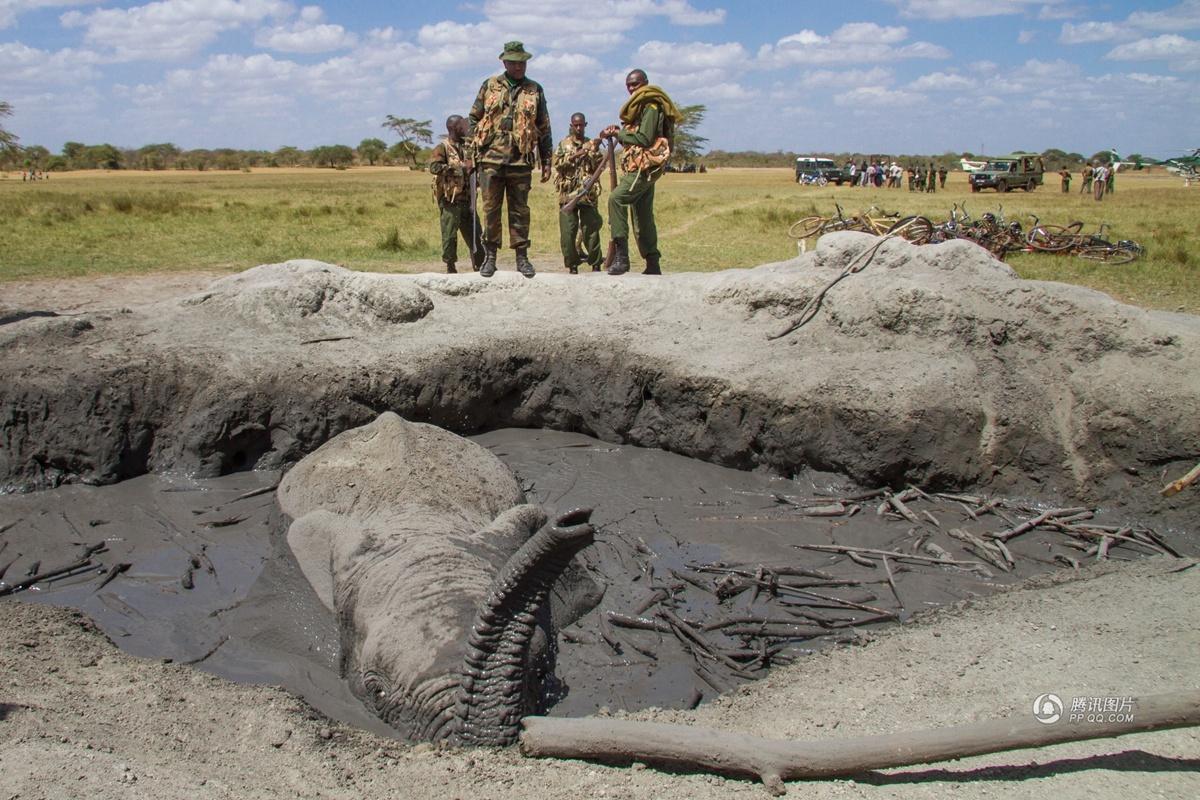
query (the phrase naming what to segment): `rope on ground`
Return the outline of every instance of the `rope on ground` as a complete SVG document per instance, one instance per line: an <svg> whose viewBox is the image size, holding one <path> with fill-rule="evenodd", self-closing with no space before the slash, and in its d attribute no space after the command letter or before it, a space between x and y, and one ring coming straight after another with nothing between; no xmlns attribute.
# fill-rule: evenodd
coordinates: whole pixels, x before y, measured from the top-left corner
<svg viewBox="0 0 1200 800"><path fill-rule="evenodd" d="M912 224L912 221L881 237L878 241L863 250L850 261L840 274L822 288L808 302L802 310L798 317L778 332L767 336L769 342L791 334L809 322L816 314L826 293L842 280L852 274L860 272L867 267L883 244L890 239L900 236L905 228Z"/></svg>

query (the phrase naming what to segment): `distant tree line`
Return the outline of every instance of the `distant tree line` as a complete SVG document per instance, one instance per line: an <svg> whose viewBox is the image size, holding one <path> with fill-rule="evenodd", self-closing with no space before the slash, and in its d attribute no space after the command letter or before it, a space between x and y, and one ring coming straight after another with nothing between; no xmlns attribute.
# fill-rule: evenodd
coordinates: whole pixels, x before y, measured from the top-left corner
<svg viewBox="0 0 1200 800"><path fill-rule="evenodd" d="M325 145L306 150L291 146L284 146L274 151L233 149L229 148L184 150L171 143L149 144L136 149L117 147L108 143L92 145L68 141L57 155L41 145L15 146L0 145L0 167L7 169L32 169L52 171L98 169L177 170L239 170L257 167L312 167L345 168L356 165L401 165L418 166L429 158L430 149L405 147L399 143L390 147L377 137L362 140L357 148L341 144Z"/></svg>
<svg viewBox="0 0 1200 800"><path fill-rule="evenodd" d="M380 138L364 138L356 148L341 144L324 145L307 150L288 145L274 150L200 149L184 150L171 143L148 144L136 149L120 148L107 143L90 145L78 142L67 142L58 155L39 145L20 146L18 137L0 124L0 168L51 171L90 169L191 170L247 170L254 167L319 167L343 169L356 165L406 165L420 169L430 156L433 139L432 121L398 117L388 114L383 125L400 139L390 146ZM968 152L935 155L840 152L773 152L712 150L704 155L703 148L708 139L696 133L706 114L706 106L700 104L680 107L682 117L676 124L673 162L679 166L701 162L710 167L774 167L793 168L798 155L827 157L839 164L894 160L903 165L918 163L958 168L961 159L979 160L985 157ZM1112 161L1112 151L1104 150L1090 156L1053 148L1041 152L1047 170L1078 169L1085 163ZM14 111L8 102L0 100L0 123ZM1143 156L1133 153L1125 158L1139 166Z"/></svg>

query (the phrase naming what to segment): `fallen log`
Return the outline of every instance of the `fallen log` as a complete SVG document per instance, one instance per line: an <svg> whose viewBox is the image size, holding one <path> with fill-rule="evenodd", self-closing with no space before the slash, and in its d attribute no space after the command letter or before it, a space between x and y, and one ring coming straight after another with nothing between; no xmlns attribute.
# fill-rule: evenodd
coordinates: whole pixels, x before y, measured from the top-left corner
<svg viewBox="0 0 1200 800"><path fill-rule="evenodd" d="M1019 716L930 730L815 742L775 740L704 728L603 718L555 718L532 716L524 718L519 748L525 756L586 759L619 764L642 762L676 770L699 771L760 779L773 794L784 794L787 780L857 775L867 771L950 760L977 755L1156 730L1200 725L1200 690L1149 695L1136 699L1132 713L1113 716L1126 722L1071 722L1067 715L1050 724L1039 721L1031 712Z"/></svg>
<svg viewBox="0 0 1200 800"><path fill-rule="evenodd" d="M1200 463L1199 463L1182 477L1166 485L1159 493L1165 497L1173 496L1188 486L1200 480Z"/></svg>

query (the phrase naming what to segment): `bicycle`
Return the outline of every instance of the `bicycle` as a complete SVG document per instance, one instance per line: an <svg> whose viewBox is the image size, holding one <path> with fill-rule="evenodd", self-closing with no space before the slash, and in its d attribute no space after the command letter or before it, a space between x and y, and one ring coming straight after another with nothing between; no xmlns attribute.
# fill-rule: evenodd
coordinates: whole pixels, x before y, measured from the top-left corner
<svg viewBox="0 0 1200 800"><path fill-rule="evenodd" d="M1110 264L1123 264L1132 262L1144 254L1144 247L1135 241L1129 240L1120 240L1114 243L1104 238L1104 231L1108 224L1102 224L1097 234L1082 238L1072 251L1078 257Z"/></svg>
<svg viewBox="0 0 1200 800"><path fill-rule="evenodd" d="M1083 223L1078 221L1074 222L1067 226L1061 226L1041 223L1037 215L1031 214L1034 224L1026 235L1026 243L1031 250L1035 251L1055 253L1068 251L1077 246Z"/></svg>

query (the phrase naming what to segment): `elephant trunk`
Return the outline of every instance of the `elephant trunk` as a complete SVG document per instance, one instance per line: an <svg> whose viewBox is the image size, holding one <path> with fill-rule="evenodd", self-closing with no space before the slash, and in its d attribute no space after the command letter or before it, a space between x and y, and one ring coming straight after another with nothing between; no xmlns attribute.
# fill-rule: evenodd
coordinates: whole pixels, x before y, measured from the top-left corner
<svg viewBox="0 0 1200 800"><path fill-rule="evenodd" d="M517 742L521 718L532 711L527 700L527 677L530 643L537 628L537 616L555 582L577 553L594 541L594 527L589 523L591 509L579 509L563 515L552 525L543 527L517 550L497 576L472 626L455 706L452 739L461 745L507 746Z"/></svg>

